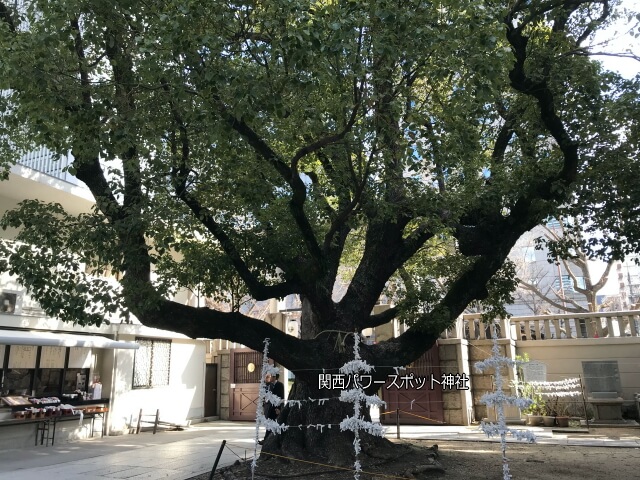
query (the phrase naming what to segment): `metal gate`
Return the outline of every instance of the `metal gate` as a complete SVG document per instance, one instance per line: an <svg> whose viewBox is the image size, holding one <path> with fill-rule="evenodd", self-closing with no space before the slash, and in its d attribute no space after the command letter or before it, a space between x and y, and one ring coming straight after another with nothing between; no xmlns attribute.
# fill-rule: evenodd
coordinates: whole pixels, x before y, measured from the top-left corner
<svg viewBox="0 0 640 480"><path fill-rule="evenodd" d="M249 421L255 421L261 371L262 367L262 353L247 349L234 349L230 351L230 420Z"/></svg>
<svg viewBox="0 0 640 480"><path fill-rule="evenodd" d="M441 374L437 342L433 347L414 362L408 366L406 370L399 372L398 378L413 373L415 378L425 379L425 383L419 389L415 381L413 387L407 388L406 383L398 380L394 383L393 379L388 379L382 390L382 398L386 403L385 412L392 412L380 416L382 424L396 424L396 410L399 409L399 423L412 425L439 424L444 422L444 410L441 385L434 382L432 389L431 374L436 381L441 381ZM401 384L401 388L396 387Z"/></svg>

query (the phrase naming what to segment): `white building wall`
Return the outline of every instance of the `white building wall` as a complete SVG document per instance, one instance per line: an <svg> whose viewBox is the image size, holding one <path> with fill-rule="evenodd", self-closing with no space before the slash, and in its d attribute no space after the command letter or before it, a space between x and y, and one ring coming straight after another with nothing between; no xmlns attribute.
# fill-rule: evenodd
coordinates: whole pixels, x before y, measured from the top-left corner
<svg viewBox="0 0 640 480"><path fill-rule="evenodd" d="M204 377L206 346L203 340L172 339L171 350L169 385L155 388L132 388L135 354L135 350L114 350L114 364L110 388L112 401L109 423L109 432L113 435L129 433L136 425L140 409L144 410L142 415L155 414L156 410L160 409L160 419L167 422L182 423L201 419L204 415ZM121 335L117 338L122 341L135 341L136 335Z"/></svg>
<svg viewBox="0 0 640 480"><path fill-rule="evenodd" d="M27 295L25 289L17 283L16 278L5 273L0 276L0 289L15 291L22 294L22 309L12 314L0 314L0 328L39 329L37 330L93 333L117 339L134 341L136 337L171 339L170 381L168 386L149 389L132 389L135 350L121 350L94 349L90 379L95 374L100 375L103 389L102 397L111 399L111 404L108 416L108 431L113 434L128 432L132 420L136 419L140 408L146 413L153 413L160 408L161 420L179 422L202 418L204 411L205 342L171 332L143 327L137 320L130 324L111 323L111 325L80 327L44 315L36 302ZM91 211L94 202L90 193L83 185L76 185L21 165L17 165L11 168L10 180L0 183L0 215L13 208L23 199L36 199L47 202L59 202L71 215ZM0 448L4 437L13 446L21 442L26 446L33 445L34 424L0 428ZM71 439L86 438L86 425L72 429L74 422L62 422L56 433L56 443ZM0 231L1 237L9 239L15 238L16 231ZM66 428L70 429L67 435L63 434Z"/></svg>

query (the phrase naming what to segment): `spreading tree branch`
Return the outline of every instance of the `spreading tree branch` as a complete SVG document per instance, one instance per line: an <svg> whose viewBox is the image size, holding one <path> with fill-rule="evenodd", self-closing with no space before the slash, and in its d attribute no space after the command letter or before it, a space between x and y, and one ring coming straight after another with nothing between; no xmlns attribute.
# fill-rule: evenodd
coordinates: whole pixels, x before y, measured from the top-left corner
<svg viewBox="0 0 640 480"><path fill-rule="evenodd" d="M289 203L292 216L297 225L308 251L319 268L323 261L323 253L315 236L314 231L304 210L304 205L307 197L306 188L298 172L289 167L283 160L268 144L265 140L242 119L235 117L228 109L219 96L214 95L215 103L220 114L227 124L245 139L258 155L272 165L291 188L293 194Z"/></svg>
<svg viewBox="0 0 640 480"><path fill-rule="evenodd" d="M253 298L257 300L266 300L272 298L281 298L296 292L295 284L289 282L285 282L274 285L267 285L259 281L243 259L234 242L221 225L215 221L214 217L208 209L202 206L198 199L190 193L187 187L187 180L189 173L190 145L188 129L177 106L171 97L171 91L167 82L163 81L165 91L168 95L170 108L174 122L178 129L181 149L179 157L177 153L177 147L172 143L172 152L178 159L178 165L172 168L171 174L176 196L191 210L194 215L218 241L233 265L236 271L247 287Z"/></svg>
<svg viewBox="0 0 640 480"><path fill-rule="evenodd" d="M523 288L531 292L547 303L560 310L575 313L584 313L589 311L572 299L562 295L553 289L555 295L562 301L566 303L561 304L550 297L541 292L536 286L520 280L519 283ZM575 306L573 308L566 305L567 302Z"/></svg>
<svg viewBox="0 0 640 480"><path fill-rule="evenodd" d="M351 115L344 128L340 132L321 138L299 149L290 161L290 168L292 172L298 172L298 162L304 157L310 154L318 151L330 145L338 142L344 138L351 130L357 119L358 107L358 103L353 107Z"/></svg>
<svg viewBox="0 0 640 480"><path fill-rule="evenodd" d="M510 119L506 119L500 129L497 137L496 138L494 147L492 153L492 161L495 163L502 163L504 159L505 152L511 140L515 134L515 132L512 126L512 122Z"/></svg>
<svg viewBox="0 0 640 480"><path fill-rule="evenodd" d="M75 158L74 165L76 169L76 177L85 183L94 196L98 209L113 225L125 219L125 213L116 198L106 178L98 156L87 158L82 148L73 148L72 152ZM78 71L81 83L81 96L82 100L79 111L75 106L69 105L68 110L78 113L82 112L90 114L84 117L92 117L97 119L97 115L93 114L93 101L91 96L89 76L86 67L86 58L84 44L77 16L70 21L71 27L74 37L74 49L78 64ZM96 124L89 125L88 131L95 132L99 130L96 119Z"/></svg>
<svg viewBox="0 0 640 480"><path fill-rule="evenodd" d="M317 345L312 342L300 340L276 328L263 320L249 317L238 312L222 312L208 308L197 308L164 299L156 309L145 312L145 322L157 328L165 329L184 334L192 338L222 338L239 343L258 351L263 348L265 338L271 338L271 343L269 353L271 358L282 364L293 365L298 365L298 368L317 369L318 364L309 352L318 349ZM180 318L180 322L175 321Z"/></svg>
<svg viewBox="0 0 640 480"><path fill-rule="evenodd" d="M576 45L579 46L594 32L596 28L600 25L609 17L610 13L610 5L608 0L602 0L603 9L600 16L596 19L590 22L580 36L576 40Z"/></svg>
<svg viewBox="0 0 640 480"><path fill-rule="evenodd" d="M394 306L380 313L371 315L360 325L358 325L358 329L371 328L383 325L391 321L399 315L400 311L400 306Z"/></svg>

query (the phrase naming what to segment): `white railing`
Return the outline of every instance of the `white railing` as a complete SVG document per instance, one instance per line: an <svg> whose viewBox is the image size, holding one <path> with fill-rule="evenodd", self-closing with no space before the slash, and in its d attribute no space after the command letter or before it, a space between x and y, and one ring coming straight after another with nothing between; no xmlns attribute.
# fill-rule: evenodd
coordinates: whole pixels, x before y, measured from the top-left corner
<svg viewBox="0 0 640 480"><path fill-rule="evenodd" d="M18 161L19 164L48 175L76 185L78 184L78 180L66 170L73 160L70 154L56 159L55 154L45 147L41 147L26 154Z"/></svg>
<svg viewBox="0 0 640 480"><path fill-rule="evenodd" d="M640 311L608 312L596 312L573 314L558 314L539 316L515 317L511 318L512 332L512 338L519 340L564 339L596 338L640 337Z"/></svg>
<svg viewBox="0 0 640 480"><path fill-rule="evenodd" d="M535 316L513 317L509 320L501 319L486 323L482 322L481 314L471 314L465 315L458 319L452 327L441 334L441 338L446 339L457 338L471 340L491 339L494 334L499 338L508 338L516 340L544 340L567 339L606 338L640 337L640 309L632 311L558 314Z"/></svg>
<svg viewBox="0 0 640 480"><path fill-rule="evenodd" d="M441 334L441 338L446 339L455 339L453 338L472 340L480 340L491 339L494 335L498 338L506 338L503 332L507 332L509 324L507 319L497 319L492 322L483 323L481 314L467 314L457 319L456 323L452 327Z"/></svg>

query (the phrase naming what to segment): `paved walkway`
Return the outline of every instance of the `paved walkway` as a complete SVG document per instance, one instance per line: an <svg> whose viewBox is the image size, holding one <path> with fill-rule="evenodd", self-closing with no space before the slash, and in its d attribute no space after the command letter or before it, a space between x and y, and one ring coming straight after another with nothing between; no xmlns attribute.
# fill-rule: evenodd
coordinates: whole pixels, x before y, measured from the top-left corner
<svg viewBox="0 0 640 480"><path fill-rule="evenodd" d="M25 449L6 450L0 453L0 479L23 480L69 480L82 479L183 480L210 471L223 439L228 442L220 462L221 466L230 464L239 458L252 458L255 427L248 423L217 421L208 423L197 424L182 432L161 432L155 435L148 432L137 435L98 438L46 447L42 446ZM538 443L583 446L627 447L640 448L640 430L624 430L628 436L620 436L615 429L601 430L611 436L604 436L598 428L587 435L582 433L556 433L542 427L526 427L534 430L538 438ZM418 438L438 440L491 441L476 427L440 426L400 426L400 438ZM396 438L396 427L390 427L387 434L388 438Z"/></svg>
<svg viewBox="0 0 640 480"><path fill-rule="evenodd" d="M536 443L547 445L563 445L593 447L617 447L640 448L640 428L593 428L587 433L586 429L559 429L555 430L550 428L509 425L515 429L527 429L533 431L536 437ZM465 441L500 442L498 438L489 438L476 426L465 427L461 426L400 426L400 437L405 439L412 438L452 440ZM387 438L397 438L396 427L390 427L387 433ZM508 438L508 443L523 443L514 439Z"/></svg>

